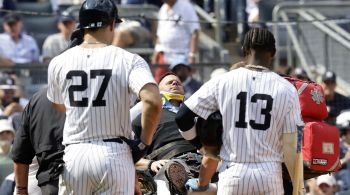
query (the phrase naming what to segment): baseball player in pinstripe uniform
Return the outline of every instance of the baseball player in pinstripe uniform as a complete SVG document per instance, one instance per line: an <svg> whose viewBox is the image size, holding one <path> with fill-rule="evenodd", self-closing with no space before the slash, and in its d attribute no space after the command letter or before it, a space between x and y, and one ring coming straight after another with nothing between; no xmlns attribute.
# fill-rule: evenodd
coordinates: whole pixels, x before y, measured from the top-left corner
<svg viewBox="0 0 350 195"><path fill-rule="evenodd" d="M231 71L211 80L204 85L184 103L177 115L176 121L184 138L190 141L196 137L194 117L199 116L205 119L212 113L218 110L222 113L223 126L222 145L220 152L222 163L220 170L218 186L218 194L222 195L241 194L273 194L280 195L284 193L283 187L281 163L284 159L283 152L288 151L284 156L289 156L287 164L288 170L294 170L298 146L297 142L298 126L303 126L297 91L288 81L271 71L272 60L275 53L275 38L267 29L252 29L246 34L243 47L247 66ZM217 169L212 167L212 163L202 164L200 178L189 180L187 186L194 191L203 191L207 189L212 173Z"/></svg>
<svg viewBox="0 0 350 195"><path fill-rule="evenodd" d="M147 63L139 56L128 52L120 48L111 45L114 33L115 23L121 22L118 16L117 8L112 0L88 0L83 3L79 13L80 31L83 36L77 46L71 48L53 59L49 65L48 76L48 98L56 109L66 113L66 119L63 132L63 143L66 147L64 156L65 166L60 183L60 194L79 194L83 195L92 194L121 194L129 195L134 194L135 176L134 163L145 154L145 150L150 143L159 120L161 108L161 101L158 88L153 78ZM129 112L130 98L131 93L138 95L144 105L142 123L142 132L139 140L130 140L132 135Z"/></svg>

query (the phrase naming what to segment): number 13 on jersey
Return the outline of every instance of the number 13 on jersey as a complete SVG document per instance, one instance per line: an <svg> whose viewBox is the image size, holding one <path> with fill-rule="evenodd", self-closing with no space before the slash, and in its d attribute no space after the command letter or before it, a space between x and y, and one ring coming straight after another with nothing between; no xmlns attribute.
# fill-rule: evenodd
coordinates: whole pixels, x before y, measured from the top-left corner
<svg viewBox="0 0 350 195"><path fill-rule="evenodd" d="M268 129L270 127L271 119L271 113L273 103L273 99L270 95L257 93L250 97L249 104L254 104L258 103L258 100L265 101L266 101L266 107L261 109L260 112L261 115L264 115L264 119L265 118L263 123L258 123L254 120L249 120L249 125L255 130L260 130L264 131ZM248 123L246 121L246 113L247 101L248 97L247 96L247 92L241 92L237 95L236 99L239 100L239 114L238 121L235 122L235 127L240 128L247 128Z"/></svg>

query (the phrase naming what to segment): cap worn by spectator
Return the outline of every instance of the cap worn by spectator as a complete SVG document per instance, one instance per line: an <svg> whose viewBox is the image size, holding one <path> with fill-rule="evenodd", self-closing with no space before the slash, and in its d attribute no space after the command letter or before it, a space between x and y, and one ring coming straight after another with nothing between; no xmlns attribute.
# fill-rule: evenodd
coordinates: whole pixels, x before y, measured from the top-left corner
<svg viewBox="0 0 350 195"><path fill-rule="evenodd" d="M339 129L350 129L350 110L347 110L342 112L337 116L336 120L336 124Z"/></svg>
<svg viewBox="0 0 350 195"><path fill-rule="evenodd" d="M75 20L74 16L70 13L66 11L62 12L58 17L58 21L60 22L64 22L75 21Z"/></svg>
<svg viewBox="0 0 350 195"><path fill-rule="evenodd" d="M318 177L317 178L317 186L320 186L322 184L326 184L330 186L334 186L336 185L336 181L333 175L325 174L326 175L322 175Z"/></svg>
<svg viewBox="0 0 350 195"><path fill-rule="evenodd" d="M306 72L303 68L297 67L296 69L295 67L294 73L295 77L301 79L307 79L308 77L307 73Z"/></svg>
<svg viewBox="0 0 350 195"><path fill-rule="evenodd" d="M3 76L5 77L1 77L0 80L0 90L3 89L18 89L18 87L15 82L15 80L8 76Z"/></svg>
<svg viewBox="0 0 350 195"><path fill-rule="evenodd" d="M323 83L325 81L330 81L335 82L336 80L336 74L334 72L330 71L327 71L323 74L322 79Z"/></svg>
<svg viewBox="0 0 350 195"><path fill-rule="evenodd" d="M15 131L11 123L8 119L1 119L0 122L0 133L8 131L14 134L15 134Z"/></svg>
<svg viewBox="0 0 350 195"><path fill-rule="evenodd" d="M21 19L19 15L14 13L9 13L11 14L7 14L4 18L4 23L9 24L13 24L19 22L17 21L21 21Z"/></svg>

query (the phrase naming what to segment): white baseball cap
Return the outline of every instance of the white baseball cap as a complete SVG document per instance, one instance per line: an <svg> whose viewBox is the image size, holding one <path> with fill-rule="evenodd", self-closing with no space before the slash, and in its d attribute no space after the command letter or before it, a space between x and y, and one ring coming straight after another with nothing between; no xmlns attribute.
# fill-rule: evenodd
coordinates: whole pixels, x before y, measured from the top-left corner
<svg viewBox="0 0 350 195"><path fill-rule="evenodd" d="M7 131L9 131L13 133L14 135L15 133L13 126L9 120L7 119L1 119L0 122L0 133Z"/></svg>
<svg viewBox="0 0 350 195"><path fill-rule="evenodd" d="M318 186L324 183L330 185L328 186L332 186L336 185L336 181L333 175L327 174L323 175L322 175L318 177L317 178L317 186Z"/></svg>

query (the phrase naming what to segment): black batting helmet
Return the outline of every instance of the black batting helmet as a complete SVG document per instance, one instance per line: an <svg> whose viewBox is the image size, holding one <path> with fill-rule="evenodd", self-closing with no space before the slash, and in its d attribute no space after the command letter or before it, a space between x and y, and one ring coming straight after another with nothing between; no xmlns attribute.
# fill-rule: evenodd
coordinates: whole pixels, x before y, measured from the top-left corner
<svg viewBox="0 0 350 195"><path fill-rule="evenodd" d="M82 5L79 12L79 18L80 28L88 29L91 28L99 28L108 25L115 19L116 23L119 23L123 21L119 18L118 11L116 4L111 0L86 0Z"/></svg>

